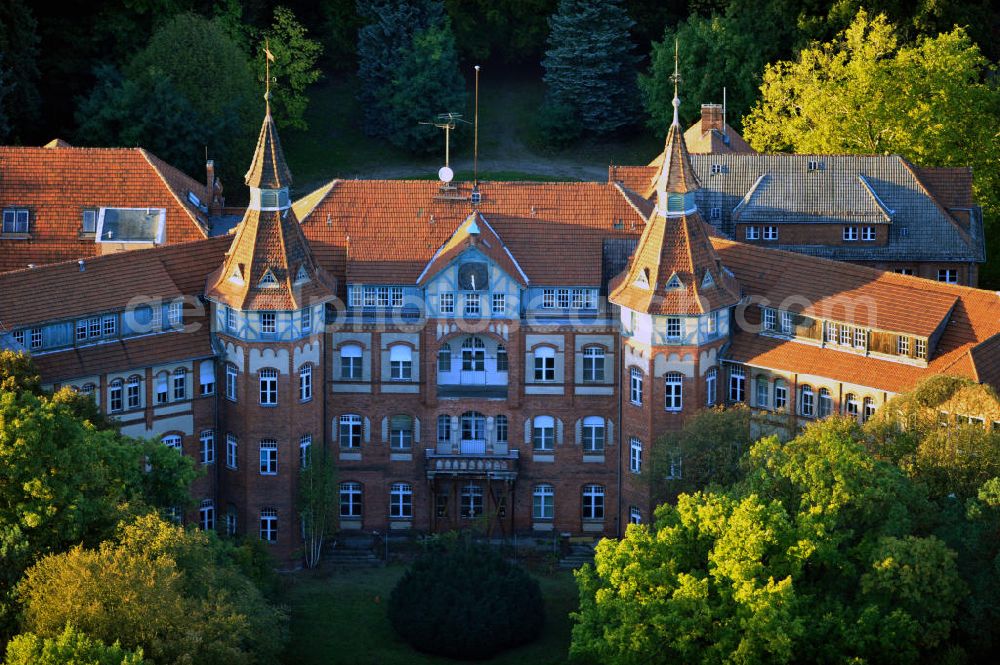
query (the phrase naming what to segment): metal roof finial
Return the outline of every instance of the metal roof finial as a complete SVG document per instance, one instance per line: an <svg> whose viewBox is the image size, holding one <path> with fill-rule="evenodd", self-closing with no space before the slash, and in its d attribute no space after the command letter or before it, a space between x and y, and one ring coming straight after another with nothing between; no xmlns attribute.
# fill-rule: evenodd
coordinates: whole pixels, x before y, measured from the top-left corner
<svg viewBox="0 0 1000 665"><path fill-rule="evenodd" d="M275 56L269 51L269 40L265 38L265 93L264 97L266 104L266 114L270 117L270 100L271 96L270 89L271 78L270 73L270 63L275 61Z"/></svg>
<svg viewBox="0 0 1000 665"><path fill-rule="evenodd" d="M681 79L679 72L679 58L678 54L679 50L679 40L675 36L675 67L674 72L671 78L674 84L674 96L672 101L673 109L673 125L679 125L679 114L678 116L680 101L678 95L678 85Z"/></svg>

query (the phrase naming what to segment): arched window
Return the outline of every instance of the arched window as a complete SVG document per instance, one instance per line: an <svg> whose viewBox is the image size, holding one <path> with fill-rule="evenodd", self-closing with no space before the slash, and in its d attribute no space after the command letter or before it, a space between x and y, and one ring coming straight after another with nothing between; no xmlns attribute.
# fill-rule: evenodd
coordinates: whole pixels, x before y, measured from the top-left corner
<svg viewBox="0 0 1000 665"><path fill-rule="evenodd" d="M554 487L549 484L540 484L533 487L533 518L537 520L550 520L554 518Z"/></svg>
<svg viewBox="0 0 1000 665"><path fill-rule="evenodd" d="M604 519L604 508L605 490L602 485L591 484L584 486L582 494L582 512L584 520L595 521L599 521Z"/></svg>
<svg viewBox="0 0 1000 665"><path fill-rule="evenodd" d="M636 405L641 405L643 397L643 374L641 370L635 366L630 369L630 401Z"/></svg>
<svg viewBox="0 0 1000 665"><path fill-rule="evenodd" d="M717 368L713 367L707 371L705 376L706 386L706 405L710 407L715 405L717 400Z"/></svg>
<svg viewBox="0 0 1000 665"><path fill-rule="evenodd" d="M226 398L232 401L237 401L237 386L238 368L233 363L227 363L225 366L225 371L226 381L225 390Z"/></svg>
<svg viewBox="0 0 1000 665"><path fill-rule="evenodd" d="M808 385L803 385L800 390L800 397L799 401L800 405L800 414L807 417L813 417L815 412L814 403L815 396L812 387Z"/></svg>
<svg viewBox="0 0 1000 665"><path fill-rule="evenodd" d="M874 399L870 397L865 397L863 401L862 422L867 422L874 414L876 410L876 407Z"/></svg>
<svg viewBox="0 0 1000 665"><path fill-rule="evenodd" d="M362 380L362 363L363 353L360 345L352 344L348 344L340 347L340 355L341 379L348 380Z"/></svg>
<svg viewBox="0 0 1000 665"><path fill-rule="evenodd" d="M201 502L199 508L199 528L206 531L214 530L215 524L214 502L210 499L206 499Z"/></svg>
<svg viewBox="0 0 1000 665"><path fill-rule="evenodd" d="M412 377L412 350L409 346L398 344L390 347L390 378L397 381L410 380Z"/></svg>
<svg viewBox="0 0 1000 665"><path fill-rule="evenodd" d="M187 398L187 371L183 368L176 368L173 373L173 400L183 400Z"/></svg>
<svg viewBox="0 0 1000 665"><path fill-rule="evenodd" d="M683 375L676 372L671 372L666 374L665 379L665 409L668 411L682 411L682 405Z"/></svg>
<svg viewBox="0 0 1000 665"><path fill-rule="evenodd" d="M175 450L180 454L182 453L182 437L178 435L165 435L161 440L164 445Z"/></svg>
<svg viewBox="0 0 1000 665"><path fill-rule="evenodd" d="M848 393L844 399L844 413L848 416L857 419L859 415L859 403L857 397L852 393Z"/></svg>
<svg viewBox="0 0 1000 665"><path fill-rule="evenodd" d="M480 372L485 371L485 343L478 337L469 337L464 340L462 344L462 371L475 371Z"/></svg>
<svg viewBox="0 0 1000 665"><path fill-rule="evenodd" d="M833 411L833 401L830 392L827 388L821 388L819 391L818 407L817 414L819 418L824 418L829 416Z"/></svg>
<svg viewBox="0 0 1000 665"><path fill-rule="evenodd" d="M583 349L582 370L582 380L585 382L603 382L605 379L605 352L603 348L595 346L588 346Z"/></svg>
<svg viewBox="0 0 1000 665"><path fill-rule="evenodd" d="M534 377L535 381L539 381L550 382L555 380L555 349L548 346L542 346L535 349L533 354L534 358Z"/></svg>
<svg viewBox="0 0 1000 665"><path fill-rule="evenodd" d="M299 396L301 402L306 402L311 400L313 395L312 370L312 366L308 364L301 366L299 373Z"/></svg>
<svg viewBox="0 0 1000 665"><path fill-rule="evenodd" d="M362 484L355 482L344 482L339 484L340 517L343 519L356 520L362 518L363 496Z"/></svg>
<svg viewBox="0 0 1000 665"><path fill-rule="evenodd" d="M360 415L352 414L343 414L339 420L339 436L341 448L355 449L360 448L362 440L362 419Z"/></svg>
<svg viewBox="0 0 1000 665"><path fill-rule="evenodd" d="M636 437L630 437L630 463L629 468L631 472L637 474L641 473L642 467L642 443L640 439Z"/></svg>
<svg viewBox="0 0 1000 665"><path fill-rule="evenodd" d="M461 439L462 451L468 453L485 453L486 423L485 417L482 413L476 412L467 412L462 415L460 420L461 426Z"/></svg>
<svg viewBox="0 0 1000 665"><path fill-rule="evenodd" d="M260 442L259 454L260 470L260 475L276 475L278 468L278 450L277 441L273 439L265 439Z"/></svg>
<svg viewBox="0 0 1000 665"><path fill-rule="evenodd" d="M271 368L263 368L259 371L260 401L261 406L276 406L278 402L278 370Z"/></svg>
<svg viewBox="0 0 1000 665"><path fill-rule="evenodd" d="M167 403L169 398L169 374L165 371L156 374L155 393L155 403L159 405Z"/></svg>
<svg viewBox="0 0 1000 665"><path fill-rule="evenodd" d="M544 416L536 416L533 421L533 447L535 451L541 451L545 452L554 450L555 438L555 422L552 416L542 415Z"/></svg>
<svg viewBox="0 0 1000 665"><path fill-rule="evenodd" d="M582 428L582 445L584 454L599 454L604 452L605 442L605 422L603 418L598 416L588 416L583 419Z"/></svg>
<svg viewBox="0 0 1000 665"><path fill-rule="evenodd" d="M438 355L438 372L450 372L452 359L451 356L451 348L449 344L445 343L439 348Z"/></svg>
<svg viewBox="0 0 1000 665"><path fill-rule="evenodd" d="M783 410L787 408L788 404L788 386L787 382L781 379L776 379L774 383L774 404L775 410Z"/></svg>

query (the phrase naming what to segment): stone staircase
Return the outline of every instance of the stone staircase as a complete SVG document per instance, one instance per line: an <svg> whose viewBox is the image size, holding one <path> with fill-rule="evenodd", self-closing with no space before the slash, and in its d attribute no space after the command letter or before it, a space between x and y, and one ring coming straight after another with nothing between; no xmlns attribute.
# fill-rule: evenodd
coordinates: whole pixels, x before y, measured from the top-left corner
<svg viewBox="0 0 1000 665"><path fill-rule="evenodd" d="M594 559L594 549L592 545L588 543L586 544L572 544L568 554L562 557L559 562L559 568L566 570L570 570L579 568L587 563L593 563Z"/></svg>
<svg viewBox="0 0 1000 665"><path fill-rule="evenodd" d="M324 546L323 563L337 569L366 568L384 566L384 561L372 551L370 538L353 538L327 541Z"/></svg>

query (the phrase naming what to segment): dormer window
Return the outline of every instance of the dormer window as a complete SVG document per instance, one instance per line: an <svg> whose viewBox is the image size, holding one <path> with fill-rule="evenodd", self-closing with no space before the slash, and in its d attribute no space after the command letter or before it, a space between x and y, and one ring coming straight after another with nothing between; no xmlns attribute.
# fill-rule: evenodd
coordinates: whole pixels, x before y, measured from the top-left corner
<svg viewBox="0 0 1000 665"><path fill-rule="evenodd" d="M289 202L287 189L280 189L276 190L270 189L264 189L260 191L260 205L261 209L277 209L287 207Z"/></svg>
<svg viewBox="0 0 1000 665"><path fill-rule="evenodd" d="M246 282L244 282L242 264L238 264L233 267L233 269L227 281L237 285L242 285Z"/></svg>
<svg viewBox="0 0 1000 665"><path fill-rule="evenodd" d="M306 283L310 281L308 273L304 265L301 265L296 273L295 282L293 282L297 285Z"/></svg>
<svg viewBox="0 0 1000 665"><path fill-rule="evenodd" d="M725 168L723 164L713 163L711 166L711 172L714 176L714 174L721 174L725 172Z"/></svg>
<svg viewBox="0 0 1000 665"><path fill-rule="evenodd" d="M818 160L808 160L808 171L820 171L825 170L825 162Z"/></svg>
<svg viewBox="0 0 1000 665"><path fill-rule="evenodd" d="M665 290L678 290L683 288L683 285L678 275L674 273L667 282L665 286Z"/></svg>
<svg viewBox="0 0 1000 665"><path fill-rule="evenodd" d="M701 288L705 289L714 287L715 283L710 271L706 269L704 277L702 281Z"/></svg>
<svg viewBox="0 0 1000 665"><path fill-rule="evenodd" d="M686 203L686 196L683 194L675 194L668 194L667 201L667 212L673 212L680 213L684 212L688 209Z"/></svg>
<svg viewBox="0 0 1000 665"><path fill-rule="evenodd" d="M258 288L277 288L279 285L277 280L269 268L261 278L258 284Z"/></svg>

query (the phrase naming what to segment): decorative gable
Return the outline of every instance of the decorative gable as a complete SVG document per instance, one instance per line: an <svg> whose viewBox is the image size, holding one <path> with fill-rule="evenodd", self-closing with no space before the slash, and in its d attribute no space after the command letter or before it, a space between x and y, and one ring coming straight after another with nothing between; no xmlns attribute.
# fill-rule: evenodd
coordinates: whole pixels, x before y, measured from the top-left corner
<svg viewBox="0 0 1000 665"><path fill-rule="evenodd" d="M299 266L295 279L294 284L297 285L303 284L309 282L310 280L308 273L304 264Z"/></svg>
<svg viewBox="0 0 1000 665"><path fill-rule="evenodd" d="M677 273L673 273L666 283L664 288L667 290L676 290L683 289L684 287L683 283Z"/></svg>
<svg viewBox="0 0 1000 665"><path fill-rule="evenodd" d="M279 285L278 281L270 269L267 269L261 278L258 284L258 288L277 288Z"/></svg>

